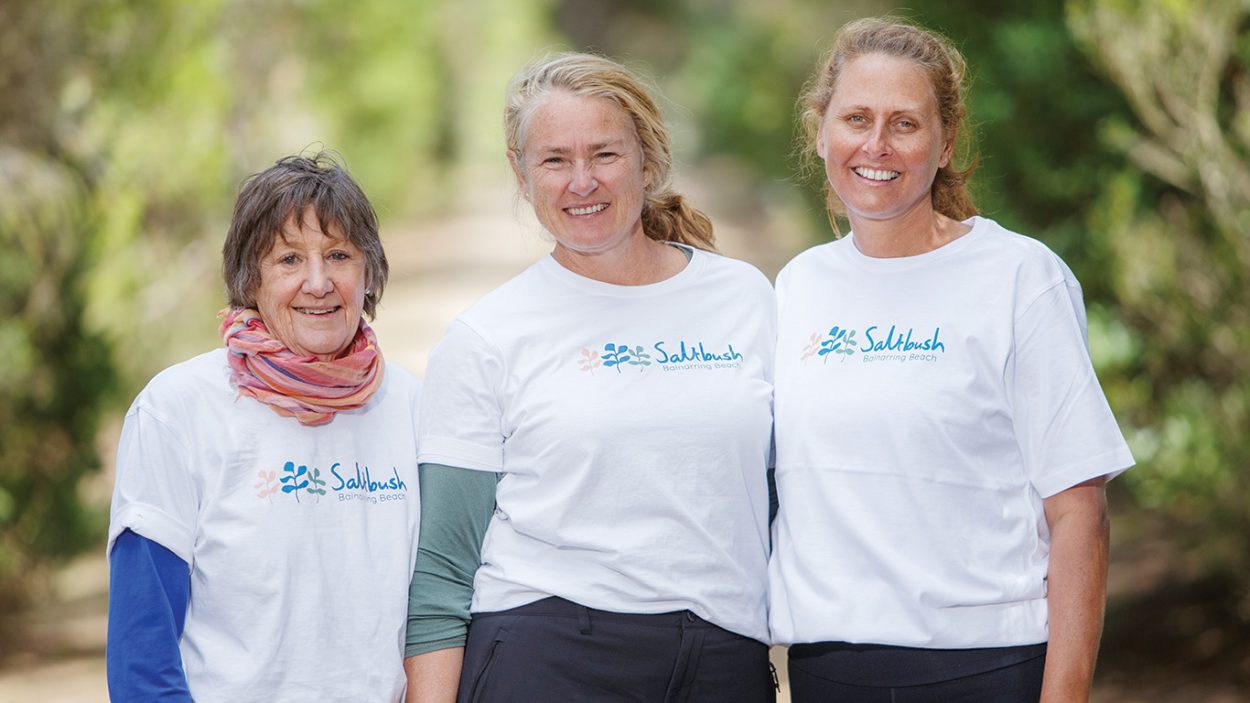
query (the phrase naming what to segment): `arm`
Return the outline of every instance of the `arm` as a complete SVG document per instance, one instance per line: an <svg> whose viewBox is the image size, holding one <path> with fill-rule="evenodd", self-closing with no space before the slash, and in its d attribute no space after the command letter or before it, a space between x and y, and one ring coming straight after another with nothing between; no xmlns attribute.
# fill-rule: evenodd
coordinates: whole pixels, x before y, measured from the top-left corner
<svg viewBox="0 0 1250 703"><path fill-rule="evenodd" d="M405 658L404 667L408 683L406 703L454 703L457 699L459 681L463 662L464 646L462 645L427 652Z"/></svg>
<svg viewBox="0 0 1250 703"><path fill-rule="evenodd" d="M179 648L190 592L189 568L186 562L161 545L126 529L116 538L110 557L110 587L106 657L107 676L110 699L121 701L192 701L183 669Z"/></svg>
<svg viewBox="0 0 1250 703"><path fill-rule="evenodd" d="M1051 536L1047 592L1049 641L1041 697L1043 703L1065 703L1088 701L1104 618L1109 542L1109 522L1105 494L1105 477L1099 477L1077 485L1044 500L1044 509Z"/></svg>
<svg viewBox="0 0 1250 703"><path fill-rule="evenodd" d="M456 697L470 614L474 575L480 564L481 547L494 510L497 473L465 469L435 464L421 464L419 478L422 501L421 523L415 568L409 596L409 614L405 666L408 683L407 702L412 703L453 702Z"/></svg>

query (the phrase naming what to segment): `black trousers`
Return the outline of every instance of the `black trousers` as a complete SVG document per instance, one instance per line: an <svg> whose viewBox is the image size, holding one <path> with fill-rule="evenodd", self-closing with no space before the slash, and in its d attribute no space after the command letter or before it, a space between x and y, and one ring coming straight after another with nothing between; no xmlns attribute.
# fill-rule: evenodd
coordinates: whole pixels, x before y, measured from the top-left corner
<svg viewBox="0 0 1250 703"><path fill-rule="evenodd" d="M1039 700L1045 661L1044 647L1004 648L1005 660L1015 660L1006 665L944 680L906 685L863 685L838 681L845 673L827 665L829 660L816 657L795 657L792 649L788 664L789 683L793 703L1035 703ZM919 666L931 666L934 651L915 650ZM904 657L891 657L893 666L905 674L909 668ZM1019 662L1020 655L1040 650L1040 654Z"/></svg>
<svg viewBox="0 0 1250 703"><path fill-rule="evenodd" d="M473 614L468 636L457 703L637 702L642 703L773 703L776 694L766 645L711 624L688 611L648 615L616 613L591 609L559 598L549 598L506 611Z"/></svg>

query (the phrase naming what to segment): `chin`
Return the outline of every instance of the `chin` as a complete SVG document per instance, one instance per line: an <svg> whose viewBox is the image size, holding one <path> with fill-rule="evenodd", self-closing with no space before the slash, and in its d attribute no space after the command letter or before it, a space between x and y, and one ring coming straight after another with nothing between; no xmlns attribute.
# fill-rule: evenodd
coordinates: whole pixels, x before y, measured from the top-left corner
<svg viewBox="0 0 1250 703"><path fill-rule="evenodd" d="M323 340L319 340L315 343L305 345L301 345L305 354L321 358L335 359L341 356L349 349L351 340L348 339L340 343L328 342Z"/></svg>

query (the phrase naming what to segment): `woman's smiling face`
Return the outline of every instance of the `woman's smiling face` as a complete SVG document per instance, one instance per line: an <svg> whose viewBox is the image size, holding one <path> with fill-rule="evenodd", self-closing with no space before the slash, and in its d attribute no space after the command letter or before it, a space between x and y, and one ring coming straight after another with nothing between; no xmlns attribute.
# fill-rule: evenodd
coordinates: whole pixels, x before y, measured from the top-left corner
<svg viewBox="0 0 1250 703"><path fill-rule="evenodd" d="M347 350L354 338L361 319L366 286L365 261L362 252L334 227L325 230L310 206L304 210L302 224L293 217L289 218L261 263L261 281L255 296L258 311L270 333L296 354L316 357L322 361L333 360Z"/></svg>
<svg viewBox="0 0 1250 703"><path fill-rule="evenodd" d="M943 128L934 91L924 69L910 61L882 54L868 54L854 59L842 69L825 113L817 140L817 151L824 161L827 178L846 209L853 228L856 220L889 220L932 205L931 187L938 169L950 161L954 138Z"/></svg>
<svg viewBox="0 0 1250 703"><path fill-rule="evenodd" d="M528 118L521 155L509 155L524 195L533 207L538 219L557 241L557 247L579 254L594 254L609 251L636 237L643 237L641 218L646 183L641 146L630 116L610 98L583 97L559 90L544 99Z"/></svg>

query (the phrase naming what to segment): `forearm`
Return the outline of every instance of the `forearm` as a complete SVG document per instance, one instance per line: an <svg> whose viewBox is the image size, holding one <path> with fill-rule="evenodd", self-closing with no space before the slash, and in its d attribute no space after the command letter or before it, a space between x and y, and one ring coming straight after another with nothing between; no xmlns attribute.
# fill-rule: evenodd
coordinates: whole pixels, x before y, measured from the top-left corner
<svg viewBox="0 0 1250 703"><path fill-rule="evenodd" d="M1071 488L1046 501L1046 512L1051 534L1047 595L1049 640L1041 700L1045 703L1067 703L1088 701L1104 618L1109 544L1109 523L1101 479Z"/></svg>
<svg viewBox="0 0 1250 703"><path fill-rule="evenodd" d="M464 651L463 646L432 651L406 658L404 665L407 678L407 703L452 703L456 701Z"/></svg>
<svg viewBox="0 0 1250 703"><path fill-rule="evenodd" d="M480 562L481 546L494 509L497 474L423 463L420 468L420 486L422 498L421 528L414 572L409 594L409 612L405 651L409 702L431 703L455 700L469 620L474 576Z"/></svg>

